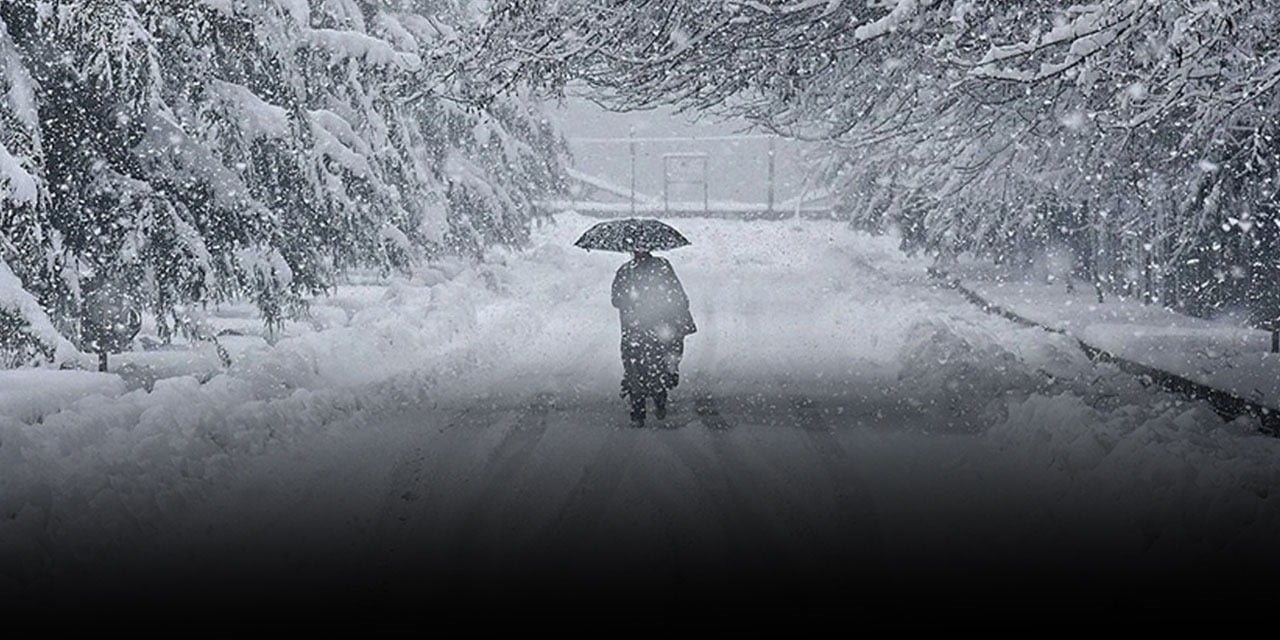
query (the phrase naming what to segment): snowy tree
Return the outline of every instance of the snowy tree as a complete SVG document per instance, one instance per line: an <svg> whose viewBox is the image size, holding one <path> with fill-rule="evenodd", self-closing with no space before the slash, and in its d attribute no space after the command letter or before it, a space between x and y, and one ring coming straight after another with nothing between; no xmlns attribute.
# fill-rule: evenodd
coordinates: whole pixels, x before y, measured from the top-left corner
<svg viewBox="0 0 1280 640"><path fill-rule="evenodd" d="M217 0L2 0L0 6L0 190L4 261L66 334L75 336L85 291L108 286L154 314L165 337L187 329L187 305L244 297L254 299L269 324L303 308L305 297L327 290L342 271L356 266L394 269L446 252L479 253L487 244L522 242L540 194L556 189L565 147L531 102L512 95L480 105L451 98L453 87L466 82L456 63L484 12L466 3L447 1L300 0L256 2Z"/></svg>
<svg viewBox="0 0 1280 640"><path fill-rule="evenodd" d="M575 79L591 85L602 103L622 110L668 104L747 118L774 132L824 143L824 173L844 194L846 205L863 225L906 227L916 243L944 255L972 250L1015 261L1055 243L1079 245L1081 261L1095 261L1085 239L1100 238L1115 249L1105 263L1084 265L1104 286L1194 308L1211 308L1226 298L1262 299L1276 268L1270 222L1275 202L1273 160L1280 65L1274 4L1257 0L1155 2L1150 0L975 2L971 0L777 0L708 2L568 0L505 0L497 3L490 32L496 47L487 66L498 86L520 81L556 91ZM1221 232L1252 248L1233 259L1232 275L1206 278L1203 252L1223 243Z"/></svg>

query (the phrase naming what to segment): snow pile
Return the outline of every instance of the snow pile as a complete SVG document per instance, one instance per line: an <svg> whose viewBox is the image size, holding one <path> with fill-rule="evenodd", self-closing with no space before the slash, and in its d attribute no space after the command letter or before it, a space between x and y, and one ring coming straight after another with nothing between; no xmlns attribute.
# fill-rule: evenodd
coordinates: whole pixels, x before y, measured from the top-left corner
<svg viewBox="0 0 1280 640"><path fill-rule="evenodd" d="M570 246L565 234L576 234L589 222L577 217L536 233L535 245L526 251L493 250L482 263L443 259L384 284L341 286L333 297L314 301L311 317L289 322L279 334L269 336L257 317L230 318L247 307L200 319L232 356L232 366L222 367L210 342L187 349L159 347L112 356L112 374L49 370L18 370L0 383L0 460L0 538L6 557L25 560L0 568L0 577L19 579L42 554L39 549L59 549L87 561L131 539L145 539L158 530L171 530L188 506L199 501L262 453L287 451L301 443L330 442L334 451L349 452L342 442L379 425L377 416L436 398L500 391L509 373L533 370L590 344L600 371L564 380L566 385L616 390L616 312L609 306L607 290L618 255L606 259ZM538 300L556 309L530 306Z"/></svg>
<svg viewBox="0 0 1280 640"><path fill-rule="evenodd" d="M119 376L103 373L72 370L26 369L0 370L0 421L6 417L17 421L29 423L37 422L47 416L70 408L77 403L92 397L116 397L124 393L124 383Z"/></svg>
<svg viewBox="0 0 1280 640"><path fill-rule="evenodd" d="M965 265L952 271L966 287L987 301L1039 324L1066 332L1093 347L1132 362L1174 374L1262 405L1280 409L1280 358L1270 353L1270 332L1246 326L1229 318L1206 319L1184 315L1158 305L1110 296L1102 303L1097 303L1093 287L1081 285L1071 292L1060 283L1052 285L1022 279L993 266L978 264Z"/></svg>
<svg viewBox="0 0 1280 640"><path fill-rule="evenodd" d="M1274 462L1280 454L1280 440L1259 435L1248 419L1226 424L1204 403L1170 402L1165 407L1129 405L1117 411L1100 411L1073 394L1053 396L1036 395L1008 403L1009 419L990 428L986 435L1022 478L1036 481L1046 494L1054 496L1053 513L1090 514L1091 523L1115 536L1126 536L1129 551L1156 563L1167 554L1186 560L1189 552L1204 558L1230 556L1231 549L1254 550L1269 548L1280 533L1280 511L1272 505L1274 487L1280 486L1280 467ZM1074 534L1069 522L1053 522L1043 529L1068 541Z"/></svg>
<svg viewBox="0 0 1280 640"><path fill-rule="evenodd" d="M1057 550L1086 548L1112 555L1092 557L1091 561L1166 566L1194 561L1241 570L1280 534L1280 514L1270 494L1280 481L1280 441L1260 433L1255 420L1246 417L1227 423L1208 404L1165 393L1110 364L1091 362L1071 336L1020 327L972 307L973 314L945 313L935 304L932 317L914 322L898 355L902 364L892 393L921 416L924 430L943 436L963 435L963 440L904 442L866 440L879 456L906 470L878 469L883 494L904 498L904 504L884 507L883 515L906 549L914 542L927 543L930 528L972 538L975 545L1006 545L1011 554L1020 549ZM1180 342L1146 324L1163 348L1149 350L1168 361L1203 359L1220 352L1182 348L1206 337L1222 346L1236 339L1224 328L1177 329ZM1088 319L1087 304L1053 306L1050 300L1023 299L1016 309L1033 315L1065 310L1057 319ZM1115 339L1106 345L1118 349L1150 348L1146 342ZM1085 334L1097 339L1106 327L1094 324ZM1109 336L1134 335L1133 324L1126 333L1111 329ZM1144 319L1165 313L1143 308ZM958 510L938 506L951 503L965 505Z"/></svg>
<svg viewBox="0 0 1280 640"><path fill-rule="evenodd" d="M54 370L16 370L0 381L0 469L0 536L8 558L22 558L22 549L59 548L80 559L165 525L167 518L227 476L240 459L303 440L338 436L369 425L364 420L410 401L420 402L440 378L453 378L480 365L493 369L503 354L530 340L541 328L525 307L499 302L524 259L504 265L500 254L491 265L444 263L423 269L415 278L391 282L380 299L353 312L349 323L286 337L271 347L256 339L257 348L243 351L232 367L201 383L202 376L186 375L127 385L120 375ZM164 352L139 352L119 357L141 363ZM23 566L2 566L0 575L22 576ZM94 548L71 548L93 540Z"/></svg>
<svg viewBox="0 0 1280 640"><path fill-rule="evenodd" d="M114 397L90 396L34 425L0 418L0 463L6 469L0 489L0 511L7 515L0 528L5 550L0 556L19 563L40 561L43 553L24 558L23 550L58 549L62 559L89 560L108 549L125 548L172 524L171 517L227 477L239 460L303 436L323 437L328 426L342 422L362 406L354 393L334 390L327 393L304 390L270 401L255 400L257 392L252 383L221 375L203 386L191 376L161 380L150 393L140 389ZM0 566L0 574L17 580L30 566ZM363 401L380 402L375 395Z"/></svg>
<svg viewBox="0 0 1280 640"><path fill-rule="evenodd" d="M1280 409L1280 357L1270 352L1270 336L1268 332L1224 323L1209 327L1197 326L1209 322L1192 318L1163 325L1106 323L1102 322L1084 327L1078 336L1087 343L1121 357L1207 385L1253 402Z"/></svg>
<svg viewBox="0 0 1280 640"><path fill-rule="evenodd" d="M976 432L998 421L1005 409L1005 396L1013 392L1035 389L1039 380L1024 358L1002 346L997 336L986 333L982 328L939 319L919 322L908 331L906 343L900 354L902 368L899 374L898 396L924 412L932 429L949 432Z"/></svg>

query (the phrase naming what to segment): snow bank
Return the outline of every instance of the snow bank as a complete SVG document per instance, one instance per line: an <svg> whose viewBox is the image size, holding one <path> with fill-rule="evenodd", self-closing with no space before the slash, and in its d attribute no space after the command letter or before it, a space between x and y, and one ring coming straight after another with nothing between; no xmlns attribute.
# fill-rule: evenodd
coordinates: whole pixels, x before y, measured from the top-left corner
<svg viewBox="0 0 1280 640"><path fill-rule="evenodd" d="M1036 389L1039 378L1024 358L1003 346L1004 341L975 325L962 325L940 319L917 323L908 332L907 341L900 354L903 365L898 377L900 382L897 392L905 401L922 410L927 417L927 428L948 432L977 432L998 421L1005 409L1006 395L1015 390Z"/></svg>
<svg viewBox="0 0 1280 640"><path fill-rule="evenodd" d="M1280 357L1270 353L1270 333L1223 320L1191 317L1160 306L1108 296L1106 302L1098 303L1093 288L1080 282L1075 291L1068 291L1063 284L1052 285L1022 280L997 271L984 271L979 267L966 267L953 272L970 289L987 301L1037 323L1066 333L1120 358L1173 374L1235 395L1246 400L1280 410Z"/></svg>
<svg viewBox="0 0 1280 640"><path fill-rule="evenodd" d="M1271 494L1280 481L1280 440L1261 434L1253 417L1224 422L1208 403L1160 393L1110 364L1090 362L1075 345L1076 337L1123 358L1187 377L1256 401L1275 397L1278 360L1263 350L1270 344L1265 333L1213 321L1183 316L1161 308L1113 298L1100 305L1087 285L1069 293L1064 286L997 278L971 269L961 271L964 285L992 303L1065 333L1057 336L1036 328L1006 329L1000 336L1001 349L972 347L951 334L970 335L950 327L919 333L920 343L903 353L918 380L965 380L976 371L1008 367L1015 377L1032 372L1035 384L1025 382L985 404L975 398L997 389L973 389L973 396L943 396L963 407L981 406L987 417L997 417L980 430L980 446L998 465L970 456L969 465L999 469L1018 482L1000 483L992 500L1016 504L1024 500L1044 520L1035 533L1058 538L1045 543L1071 545L1076 526L1066 514L1090 518L1089 526L1121 539L1129 557L1159 564L1164 559L1244 562L1256 550L1270 548L1280 533L1280 513ZM1010 360L1002 349L1014 350L1019 357Z"/></svg>
<svg viewBox="0 0 1280 640"><path fill-rule="evenodd" d="M209 484L222 481L246 458L303 441L341 437L368 425L367 420L458 379L463 372L502 371L510 356L545 331L537 313L511 296L513 290L533 288L539 296L582 291L581 278L596 277L577 273L586 252L548 244L524 254L495 250L486 265L444 260L382 286L340 287L334 299L318 301L316 316L294 323L273 345L254 335L221 337L237 354L229 370L215 364L212 345L126 353L112 357L117 374L43 370L0 372L0 514L0 559L0 590L6 578L19 579L45 548L66 549L72 558L88 558L128 539L143 537L202 496ZM214 326L229 319L212 318Z"/></svg>
<svg viewBox="0 0 1280 640"><path fill-rule="evenodd" d="M1186 561L1187 552L1220 558L1223 551L1269 548L1280 533L1280 512L1271 504L1273 488L1280 485L1280 440L1259 435L1247 419L1225 424L1205 403L1171 403L1163 408L1144 409L1142 405L1129 405L1118 411L1100 411L1078 396L1066 393L1054 396L1036 395L1008 403L1008 420L993 426L986 436L1020 472L1019 477L1034 478L1062 503L1056 510L1097 514L1111 521L1099 523L1109 531L1130 536L1130 550L1156 562L1167 553ZM1068 540L1073 534L1065 522L1044 528Z"/></svg>
<svg viewBox="0 0 1280 640"><path fill-rule="evenodd" d="M1206 328L1192 325L1204 322L1189 318L1179 326L1102 323L1090 325L1079 332L1079 337L1089 344L1126 359L1189 379L1247 400L1280 410L1280 354L1270 353L1270 336L1268 332L1229 325Z"/></svg>
<svg viewBox="0 0 1280 640"><path fill-rule="evenodd" d="M20 422L31 423L42 419L47 416L70 408L76 403L90 397L112 398L121 395L126 387L120 376L114 374L72 370L28 369L0 370L0 421L7 419Z"/></svg>

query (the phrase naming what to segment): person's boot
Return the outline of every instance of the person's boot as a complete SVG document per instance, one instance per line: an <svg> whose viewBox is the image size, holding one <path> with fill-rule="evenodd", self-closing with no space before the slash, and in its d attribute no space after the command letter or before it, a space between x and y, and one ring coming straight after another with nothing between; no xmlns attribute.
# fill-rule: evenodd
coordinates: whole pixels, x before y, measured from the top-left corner
<svg viewBox="0 0 1280 640"><path fill-rule="evenodd" d="M642 395L638 399L633 394L630 414L632 427L640 428L645 426L646 409L645 404L646 400Z"/></svg>
<svg viewBox="0 0 1280 640"><path fill-rule="evenodd" d="M666 414L666 406L667 394L664 392L654 396L655 416L658 420L665 420Z"/></svg>

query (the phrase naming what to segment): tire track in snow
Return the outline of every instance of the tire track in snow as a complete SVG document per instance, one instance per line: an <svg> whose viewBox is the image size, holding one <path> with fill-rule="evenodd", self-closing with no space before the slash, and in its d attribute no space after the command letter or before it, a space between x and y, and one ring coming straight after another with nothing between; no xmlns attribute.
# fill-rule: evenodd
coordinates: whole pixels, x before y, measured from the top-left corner
<svg viewBox="0 0 1280 640"><path fill-rule="evenodd" d="M711 455L700 453L685 439L664 442L693 474L711 481L703 486L714 496L720 517L730 535L726 536L733 559L740 563L760 562L786 564L783 560L800 561L805 552L786 543L809 526L809 517L800 506L786 501L777 502L767 499L786 478L752 463L738 440L752 437L749 433L734 429L734 424L742 424L752 414L731 398L733 422L726 418L721 400L713 390L707 374L717 365L720 297L726 289L713 289L703 303L702 330L697 334L695 372L691 391L693 412L696 418L690 425L699 423L706 428Z"/></svg>
<svg viewBox="0 0 1280 640"><path fill-rule="evenodd" d="M718 405L705 379L705 374L715 362L717 348L716 315L717 304L715 295L710 295L703 306L706 313L703 329L693 336L699 336L696 366L692 368L696 373L691 384L694 414L701 423L711 430L727 430L732 426L721 416Z"/></svg>
<svg viewBox="0 0 1280 640"><path fill-rule="evenodd" d="M777 561L792 556L792 549L785 542L796 529L804 526L805 517L799 511L786 504L769 506L761 502L763 496L770 495L770 474L747 462L748 458L732 436L733 424L722 414L721 403L706 379L706 372L711 371L716 362L718 342L717 319L718 295L724 289L716 289L703 302L702 330L696 336L696 357L691 395L695 420L689 424L701 423L709 434L710 455L697 451L684 433L677 439L663 439L664 443L691 472L702 481L700 485L712 496L723 524L731 558L739 562Z"/></svg>
<svg viewBox="0 0 1280 640"><path fill-rule="evenodd" d="M717 323L719 304L718 294L722 294L726 289L716 288L703 305L706 315L703 330L696 335L701 337L696 370L700 373L693 394L693 410L698 419L711 433L710 444L717 466L724 472L729 497L733 506L726 510L735 515L731 529L746 531L752 526L740 516L745 511L751 511L756 502L752 497L768 495L768 480L761 471L748 465L747 457L728 432L734 425L722 415L721 403L707 383L704 372L710 371L716 362L718 343ZM754 550L765 556L776 558L783 557L789 551L779 536L784 537L797 526L801 526L804 519L798 512L783 505L775 505L774 512L761 514L762 526L755 531L770 530L761 540L767 548ZM688 464L712 464L703 460L690 460ZM738 542L738 551L747 551L746 544ZM734 480L733 470L738 470L741 477Z"/></svg>
<svg viewBox="0 0 1280 640"><path fill-rule="evenodd" d="M545 555L543 561L567 567L575 565L572 555L574 549L565 549L561 543L568 532L584 532L592 529L591 525L604 506L612 502L631 466L637 444L638 431L629 431L627 427L618 427L611 430L581 473L573 483L572 488L549 520L542 525L530 538L529 548Z"/></svg>
<svg viewBox="0 0 1280 640"><path fill-rule="evenodd" d="M873 503L862 478L849 470L850 457L835 439L823 417L817 413L812 400L794 393L788 394L792 381L785 373L775 375L773 384L761 381L766 388L745 397L733 396L728 400L736 412L734 423L763 418L780 410L784 412L782 424L795 424L805 433L822 469L833 485L835 501L842 517L840 531L852 529L868 539L861 544L853 541L852 555L877 557L882 546L878 538L879 529ZM722 433L732 425L722 414L720 400L701 376L694 397L694 411L712 434L710 445L725 469L740 469L742 476L752 481L754 494L766 495L787 483L785 467L780 470L783 476L772 475L759 465L747 466L745 456L735 445L730 433ZM775 532L784 537L813 539L821 528L808 508L784 500L773 504L771 515L764 520L776 530L767 535L770 540ZM709 371L716 362L717 307L722 307L717 294L723 295L727 288L719 288L703 305L708 312L707 331L701 332L707 338L700 353L698 372ZM763 315L748 311L735 316L748 324L747 335L770 335L762 325ZM730 496L733 504L729 511L740 514L749 509L752 504L747 492L734 488ZM808 550L794 549L800 556L792 555L793 562L801 563L815 561ZM769 549L768 554L777 559L792 549L784 548ZM872 274L876 279L887 282L885 274L877 271ZM749 430L733 432L741 437L752 437ZM844 525L853 516L852 527ZM747 299L748 307L755 302Z"/></svg>
<svg viewBox="0 0 1280 640"><path fill-rule="evenodd" d="M684 431L659 434L660 443L676 456L685 469L696 479L696 485L707 497L724 537L730 560L740 562L755 558L778 558L785 554L785 549L778 539L776 531L769 531L767 535L761 536L774 522L774 518L756 508L754 497L762 495L758 482L750 482L752 474L741 458L725 447L727 440L722 434L712 433L710 437L711 456L697 449Z"/></svg>
<svg viewBox="0 0 1280 640"><path fill-rule="evenodd" d="M378 567L383 570L387 569L395 554L401 552L400 543L404 541L401 532L408 523L416 510L413 505L420 499L429 443L423 443L406 450L394 464L382 506L378 509L372 538L368 547L367 555L370 559L369 565ZM472 406L451 413L439 433L451 431L468 422L467 417L475 412Z"/></svg>
<svg viewBox="0 0 1280 640"><path fill-rule="evenodd" d="M730 423L721 415L718 405L713 395L709 391L703 390L695 393L693 401L694 413L707 428L713 431L725 431L731 428Z"/></svg>
<svg viewBox="0 0 1280 640"><path fill-rule="evenodd" d="M884 544L880 531L878 510L865 480L855 468L853 458L837 438L827 415L810 396L796 391L791 378L779 377L777 385L790 407L790 411L831 482L835 500L839 510L840 531L851 530L856 536L849 540L849 552L858 557L881 558ZM868 548L874 551L866 554Z"/></svg>
<svg viewBox="0 0 1280 640"><path fill-rule="evenodd" d="M484 484L471 499L468 508L459 520L457 531L458 556L465 562L469 559L479 559L485 555L484 550L491 541L483 534L488 531L485 522L492 514L501 512L501 507L509 496L521 488L521 475L548 430L550 413L556 404L557 396L550 392L543 392L536 395L517 419L503 440L490 452L487 462L479 475Z"/></svg>

